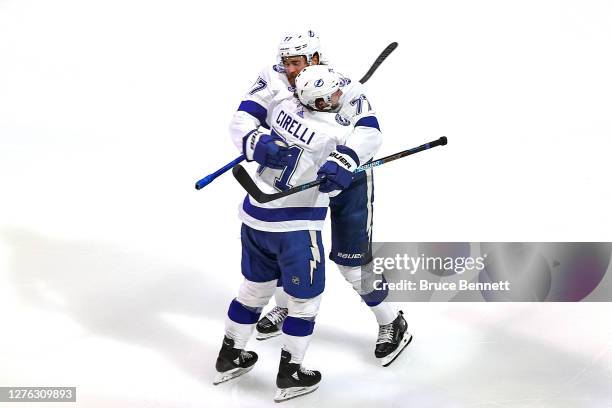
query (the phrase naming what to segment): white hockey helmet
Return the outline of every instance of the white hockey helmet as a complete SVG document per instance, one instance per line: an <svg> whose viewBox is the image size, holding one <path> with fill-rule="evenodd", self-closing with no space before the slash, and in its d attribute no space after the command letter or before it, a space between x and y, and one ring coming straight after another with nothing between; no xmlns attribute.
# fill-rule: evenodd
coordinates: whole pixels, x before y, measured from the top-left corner
<svg viewBox="0 0 612 408"><path fill-rule="evenodd" d="M278 47L278 52L281 65L283 57L302 56L306 57L308 65L311 65L314 54L318 52L319 63L323 63L323 57L319 37L311 29L305 32L291 33L287 33L281 40Z"/></svg>
<svg viewBox="0 0 612 408"><path fill-rule="evenodd" d="M315 110L321 110L316 103L318 99L322 99L328 105L322 110L328 110L332 109L332 96L336 91L340 89L340 76L327 66L321 65L313 65L303 68L296 78L296 93L301 103Z"/></svg>

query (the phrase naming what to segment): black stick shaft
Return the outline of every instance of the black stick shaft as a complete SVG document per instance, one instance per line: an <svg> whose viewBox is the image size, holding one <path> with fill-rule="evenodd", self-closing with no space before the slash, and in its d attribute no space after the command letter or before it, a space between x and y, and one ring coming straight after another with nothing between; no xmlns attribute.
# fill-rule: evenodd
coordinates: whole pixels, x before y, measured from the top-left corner
<svg viewBox="0 0 612 408"><path fill-rule="evenodd" d="M402 158L434 147L447 144L447 138L444 136L436 140L421 145L417 147L393 154L380 159L375 160L365 164L356 169L355 172L359 172Z"/></svg>
<svg viewBox="0 0 612 408"><path fill-rule="evenodd" d="M369 79L382 63L393 51L397 48L398 44L397 42L393 42L387 46L381 53L377 58L365 75L361 78L359 82L363 84L369 80Z"/></svg>
<svg viewBox="0 0 612 408"><path fill-rule="evenodd" d="M263 203L271 201L291 195L319 185L325 181L325 179L318 179L289 189L281 192L270 194L266 194L260 191L252 180L241 166L237 165L233 170L234 175L239 182L252 197L258 202ZM438 146L447 145L447 138L443 136L438 139L404 151L372 161L356 169L355 173L367 170L404 157Z"/></svg>

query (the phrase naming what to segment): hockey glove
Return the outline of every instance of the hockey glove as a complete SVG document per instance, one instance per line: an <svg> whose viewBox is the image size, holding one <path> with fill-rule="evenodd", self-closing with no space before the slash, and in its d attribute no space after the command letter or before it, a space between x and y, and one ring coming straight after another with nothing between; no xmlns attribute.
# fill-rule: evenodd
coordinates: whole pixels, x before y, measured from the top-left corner
<svg viewBox="0 0 612 408"><path fill-rule="evenodd" d="M275 169L284 169L287 165L287 159L288 151L287 144L278 135L269 135L255 130L247 134L243 139L243 153L248 161L255 161L263 166Z"/></svg>
<svg viewBox="0 0 612 408"><path fill-rule="evenodd" d="M326 161L317 173L317 179L326 179L319 187L319 190L324 193L329 193L338 190L344 190L351 184L353 176L353 172L359 165L359 160L357 154L351 149L342 145L338 145L336 150L331 153Z"/></svg>

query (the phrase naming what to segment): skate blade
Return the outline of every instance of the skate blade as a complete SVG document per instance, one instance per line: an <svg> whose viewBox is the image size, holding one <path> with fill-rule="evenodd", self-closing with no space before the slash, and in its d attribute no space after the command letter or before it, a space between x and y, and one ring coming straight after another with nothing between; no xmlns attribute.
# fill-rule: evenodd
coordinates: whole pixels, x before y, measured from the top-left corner
<svg viewBox="0 0 612 408"><path fill-rule="evenodd" d="M270 333L263 333L257 332L256 339L261 341L262 340L266 340L280 335L282 332L283 331L279 330L278 331Z"/></svg>
<svg viewBox="0 0 612 408"><path fill-rule="evenodd" d="M406 332L400 343L397 348L393 352L386 356L380 359L382 366L385 367L389 366L400 354L406 347L407 345L411 343L413 337L412 334Z"/></svg>
<svg viewBox="0 0 612 408"><path fill-rule="evenodd" d="M278 403L311 393L318 389L319 384L309 387L293 387L282 389L278 388L274 397L274 401Z"/></svg>
<svg viewBox="0 0 612 408"><path fill-rule="evenodd" d="M221 383L225 382L245 374L251 370L255 366L249 366L251 367L243 368L239 367L222 373L217 373L213 381L213 385L217 385Z"/></svg>

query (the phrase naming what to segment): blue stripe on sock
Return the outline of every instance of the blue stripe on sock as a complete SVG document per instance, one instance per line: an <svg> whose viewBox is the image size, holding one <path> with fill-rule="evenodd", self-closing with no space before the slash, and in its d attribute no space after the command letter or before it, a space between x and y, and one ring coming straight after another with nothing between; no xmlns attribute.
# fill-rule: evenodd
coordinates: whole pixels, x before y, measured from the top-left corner
<svg viewBox="0 0 612 408"><path fill-rule="evenodd" d="M257 323L261 314L261 308L251 308L244 305L234 299L231 303L228 310L228 317L233 321L237 323L244 324L252 324Z"/></svg>
<svg viewBox="0 0 612 408"><path fill-rule="evenodd" d="M315 322L299 318L288 316L285 320L283 324L282 329L283 333L288 335L302 337L310 335L313 333Z"/></svg>
<svg viewBox="0 0 612 408"><path fill-rule="evenodd" d="M377 306L385 300L388 295L388 288L385 284L384 289L374 290L368 293L361 296L367 306L372 307ZM383 276L383 282L387 282L386 281Z"/></svg>

